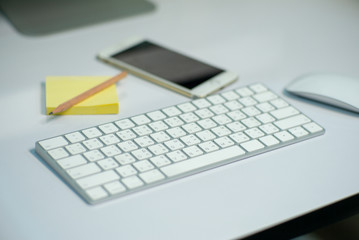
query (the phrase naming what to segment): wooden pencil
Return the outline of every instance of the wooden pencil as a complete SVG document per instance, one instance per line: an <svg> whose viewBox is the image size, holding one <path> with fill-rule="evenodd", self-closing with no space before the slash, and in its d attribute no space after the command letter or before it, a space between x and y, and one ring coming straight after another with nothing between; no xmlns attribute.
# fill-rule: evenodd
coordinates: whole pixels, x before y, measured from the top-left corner
<svg viewBox="0 0 359 240"><path fill-rule="evenodd" d="M127 72L123 72L113 77L94 87L69 100L63 103L58 106L51 112L48 114L51 115L56 114L64 111L68 109L78 103L81 102L91 96L114 84L118 81L122 79L127 76Z"/></svg>

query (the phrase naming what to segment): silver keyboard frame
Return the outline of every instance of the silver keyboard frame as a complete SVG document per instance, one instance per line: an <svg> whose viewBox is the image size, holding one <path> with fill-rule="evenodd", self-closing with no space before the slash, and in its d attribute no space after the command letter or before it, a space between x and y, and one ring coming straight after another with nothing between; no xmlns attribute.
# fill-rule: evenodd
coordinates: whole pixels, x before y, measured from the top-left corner
<svg viewBox="0 0 359 240"><path fill-rule="evenodd" d="M95 204L108 201L109 200L114 199L145 190L150 188L177 180L186 177L224 165L246 159L256 155L264 153L280 148L296 143L304 141L324 134L326 130L318 124L322 129L321 131L309 134L303 137L297 138L299 137L294 136L294 139L271 146L267 146L264 148L251 152L245 151L247 152L243 155L225 160L180 174L176 176L168 177L164 174L166 178L157 182L150 183L146 183L142 186L137 188L131 189L127 191L106 197L102 199L96 200L92 200L87 194L84 189L77 184L75 179L72 178L49 154L39 143L39 142L56 137L61 136L65 137L65 135L71 133L71 132L38 141L36 142L35 147L36 152L50 165L52 169L64 179L66 183L72 187L74 191L88 203L91 204ZM309 118L312 122L317 123L310 118L301 111L294 107L277 94L278 98L283 100L291 106L299 111L299 113ZM109 123L113 123L116 125L114 122L125 118L121 118L114 121L100 124L92 127L97 127L101 125ZM177 106L184 103L189 102L196 100L197 99L186 101L175 105L167 106L169 107L173 106ZM263 84L261 84L274 94L275 92L273 91ZM250 85L237 88L238 89L251 86L256 84L250 84ZM84 128L74 132L82 131L88 128ZM139 115L135 115L133 116L127 117L128 119ZM161 110L168 107L157 109L157 110ZM156 165L155 169L159 169ZM142 113L141 115L147 113ZM205 152L202 156L206 154ZM233 89L232 91L237 89ZM220 148L219 150L224 148Z"/></svg>

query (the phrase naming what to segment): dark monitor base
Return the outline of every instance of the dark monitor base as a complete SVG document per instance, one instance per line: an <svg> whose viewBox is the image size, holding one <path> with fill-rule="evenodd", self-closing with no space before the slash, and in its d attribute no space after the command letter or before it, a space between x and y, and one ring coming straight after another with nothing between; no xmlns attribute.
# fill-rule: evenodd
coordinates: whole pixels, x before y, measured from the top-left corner
<svg viewBox="0 0 359 240"><path fill-rule="evenodd" d="M354 217L359 218L359 194L354 195L354 196L347 198L335 203L299 217L279 225L260 232L242 239L243 240L253 240L274 239L278 240L287 239L291 239L314 231L325 227L343 220ZM339 239L359 239L356 237L343 237ZM330 239L336 239L334 236ZM357 234L353 236L357 236Z"/></svg>
<svg viewBox="0 0 359 240"><path fill-rule="evenodd" d="M2 0L0 3L0 8L17 30L23 34L37 36L51 34L59 32L103 22L114 20L150 12L154 10L155 6L151 3L144 0Z"/></svg>

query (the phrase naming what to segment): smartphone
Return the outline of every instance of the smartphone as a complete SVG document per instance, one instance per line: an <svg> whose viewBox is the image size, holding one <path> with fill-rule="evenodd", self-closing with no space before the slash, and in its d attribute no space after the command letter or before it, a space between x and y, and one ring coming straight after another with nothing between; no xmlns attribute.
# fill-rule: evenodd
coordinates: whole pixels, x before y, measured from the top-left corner
<svg viewBox="0 0 359 240"><path fill-rule="evenodd" d="M208 64L161 46L148 40L140 38L133 38L103 50L98 54L98 58L105 62L109 63L126 71L167 88L192 98L204 97L228 85L238 79L236 74Z"/></svg>

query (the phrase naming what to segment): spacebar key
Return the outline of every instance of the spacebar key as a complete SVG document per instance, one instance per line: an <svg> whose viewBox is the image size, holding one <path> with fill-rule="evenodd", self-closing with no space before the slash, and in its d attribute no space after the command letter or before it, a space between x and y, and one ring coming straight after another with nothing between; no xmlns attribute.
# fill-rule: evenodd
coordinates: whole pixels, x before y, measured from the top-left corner
<svg viewBox="0 0 359 240"><path fill-rule="evenodd" d="M187 160L170 165L161 168L161 171L170 177L184 173L203 167L226 160L242 155L246 152L239 147L238 145L223 149L218 151L207 154Z"/></svg>

